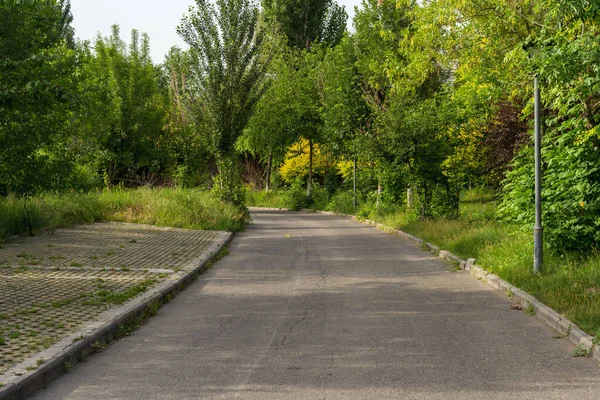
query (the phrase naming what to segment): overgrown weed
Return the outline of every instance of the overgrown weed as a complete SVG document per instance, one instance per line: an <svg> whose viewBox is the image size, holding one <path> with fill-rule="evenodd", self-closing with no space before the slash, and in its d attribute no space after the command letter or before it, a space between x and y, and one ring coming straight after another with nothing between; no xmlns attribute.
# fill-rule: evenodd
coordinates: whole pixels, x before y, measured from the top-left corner
<svg viewBox="0 0 600 400"><path fill-rule="evenodd" d="M167 188L155 189L145 188L133 189L113 188L109 190L94 191L87 193L47 193L28 201L28 206L34 230L61 228L103 220L111 221L148 224L192 229L217 230L237 232L242 230L248 221L248 213L228 204L224 204L213 198L207 191L199 189L175 189ZM0 199L0 238L22 234L28 231L22 199L10 196Z"/></svg>

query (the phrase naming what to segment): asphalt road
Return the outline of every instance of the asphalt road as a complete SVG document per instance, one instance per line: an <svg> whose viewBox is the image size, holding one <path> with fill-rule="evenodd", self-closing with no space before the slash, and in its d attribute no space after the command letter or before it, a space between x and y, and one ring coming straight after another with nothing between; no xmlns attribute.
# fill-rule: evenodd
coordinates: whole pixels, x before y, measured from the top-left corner
<svg viewBox="0 0 600 400"><path fill-rule="evenodd" d="M204 398L243 399L600 399L600 367L591 359L570 357L573 347L565 340L552 339L553 333L535 318L510 308L511 301L467 273L454 271L451 266L407 241L340 217L306 213L266 211L253 211L254 224L234 239L229 255L166 306L146 326L79 365L34 398L39 399L200 399Z"/></svg>

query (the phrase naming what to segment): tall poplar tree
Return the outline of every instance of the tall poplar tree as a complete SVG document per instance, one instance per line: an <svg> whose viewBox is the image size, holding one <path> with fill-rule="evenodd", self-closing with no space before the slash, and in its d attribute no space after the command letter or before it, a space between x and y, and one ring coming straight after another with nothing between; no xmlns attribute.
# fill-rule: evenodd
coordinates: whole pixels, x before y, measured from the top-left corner
<svg viewBox="0 0 600 400"><path fill-rule="evenodd" d="M178 28L178 32L190 47L190 52L192 59L192 80L198 95L193 99L204 107L216 151L219 174L215 179L213 191L220 199L239 205L244 204L244 195L239 164L235 154L234 145L246 126L254 110L255 105L265 91L266 85L265 81L266 63L261 54L263 34L259 27L259 9L251 0L216 0L215 5L205 0L196 0L196 7L192 7Z"/></svg>

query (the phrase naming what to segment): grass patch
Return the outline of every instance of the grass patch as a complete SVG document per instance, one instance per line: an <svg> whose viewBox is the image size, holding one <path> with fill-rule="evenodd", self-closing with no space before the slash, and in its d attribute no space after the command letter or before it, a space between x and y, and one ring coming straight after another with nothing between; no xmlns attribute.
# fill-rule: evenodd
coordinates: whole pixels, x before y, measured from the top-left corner
<svg viewBox="0 0 600 400"><path fill-rule="evenodd" d="M99 290L93 293L90 298L83 303L86 305L101 305L103 304L118 305L122 304L132 298L136 297L137 295L146 291L159 281L155 279L151 278L143 281L121 292L113 291L105 289Z"/></svg>
<svg viewBox="0 0 600 400"><path fill-rule="evenodd" d="M164 188L156 189L144 188L134 189L112 188L114 189L81 193L44 194L28 201L28 206L34 230L68 227L102 220L122 222L137 223L193 229L229 231L233 232L242 231L248 220L247 213L230 205L221 203L212 197L209 192L199 189L180 189ZM0 198L0 239L27 232L27 227L24 208L24 200L9 196ZM26 259L33 258L28 254L22 254L21 258Z"/></svg>
<svg viewBox="0 0 600 400"><path fill-rule="evenodd" d="M246 190L246 203L248 207L282 208L287 208L287 197L285 191L276 190L268 191L270 192L262 191Z"/></svg>

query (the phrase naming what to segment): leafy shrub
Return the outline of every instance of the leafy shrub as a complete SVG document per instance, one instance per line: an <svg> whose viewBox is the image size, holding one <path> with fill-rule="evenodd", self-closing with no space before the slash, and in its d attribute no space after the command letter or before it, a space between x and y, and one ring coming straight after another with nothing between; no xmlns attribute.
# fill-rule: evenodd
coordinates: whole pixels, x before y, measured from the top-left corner
<svg viewBox="0 0 600 400"><path fill-rule="evenodd" d="M577 141L575 133L566 133L560 136L547 138L543 148L544 170L542 185L542 198L544 234L547 242L550 247L561 252L572 251L581 251L597 246L600 240L600 158L590 142ZM502 219L516 223L526 230L530 230L533 226L535 216L534 199L534 165L533 148L525 147L513 161L513 169L508 173L498 214Z"/></svg>
<svg viewBox="0 0 600 400"><path fill-rule="evenodd" d="M322 210L326 209L327 205L329 202L329 194L326 188L319 185L315 183L312 187L312 190L310 202L310 206L309 207L315 210Z"/></svg>
<svg viewBox="0 0 600 400"><path fill-rule="evenodd" d="M286 194L282 191L276 190L272 190L268 192L264 191L259 191L246 188L246 204L250 207L258 207L281 208L286 208Z"/></svg>
<svg viewBox="0 0 600 400"><path fill-rule="evenodd" d="M307 195L306 188L303 187L301 181L297 180L291 186L285 193L285 204L286 208L297 211L308 208L312 205L311 199Z"/></svg>
<svg viewBox="0 0 600 400"><path fill-rule="evenodd" d="M331 198L325 210L332 211L347 214L354 214L355 210L353 204L353 193L345 191L340 191L331 197Z"/></svg>
<svg viewBox="0 0 600 400"><path fill-rule="evenodd" d="M217 162L219 171L218 175L214 177L213 182L212 193L217 199L229 203L242 208L245 204L245 191L241 176L239 163L235 157L224 157Z"/></svg>

